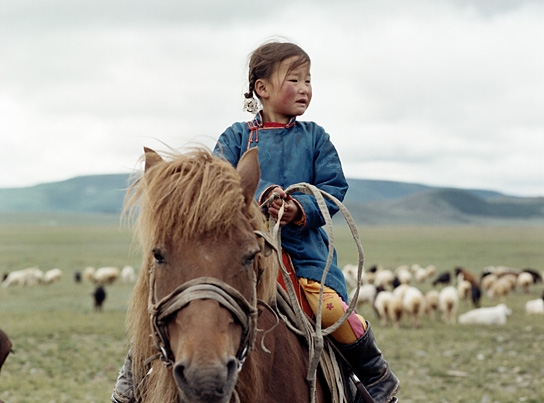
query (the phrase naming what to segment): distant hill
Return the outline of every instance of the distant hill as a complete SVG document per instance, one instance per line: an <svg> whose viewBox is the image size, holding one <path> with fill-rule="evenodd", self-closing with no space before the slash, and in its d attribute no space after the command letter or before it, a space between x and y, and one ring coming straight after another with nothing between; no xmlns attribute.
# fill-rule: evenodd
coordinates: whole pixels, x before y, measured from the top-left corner
<svg viewBox="0 0 544 403"><path fill-rule="evenodd" d="M113 174L110 175L81 176L64 181L37 185L33 187L0 189L0 212L54 212L87 213L110 213L117 214L121 212L124 196L129 183L129 174Z"/></svg>
<svg viewBox="0 0 544 403"><path fill-rule="evenodd" d="M348 179L350 187L344 202L357 224L380 225L544 225L544 198L528 198L507 196L498 192L476 189L463 189L441 188L402 182L374 180ZM0 189L0 212L22 213L27 212L82 213L118 214L122 211L123 200L130 178L128 174L113 174L76 177L65 181L37 185L32 187ZM340 222L341 216L334 219Z"/></svg>
<svg viewBox="0 0 544 403"><path fill-rule="evenodd" d="M349 186L349 190L347 195L347 199L363 203L380 202L386 200L391 200L400 199L411 195L444 188L439 188L425 185L403 182L379 180L348 179ZM500 197L505 195L495 191L472 189L466 190L466 192L483 199L488 199Z"/></svg>
<svg viewBox="0 0 544 403"><path fill-rule="evenodd" d="M360 203L348 197L344 202L357 224L382 225L409 225L413 224L428 225L544 225L544 198L524 198L508 196L495 192L476 190L430 188L393 199L374 200L368 203Z"/></svg>

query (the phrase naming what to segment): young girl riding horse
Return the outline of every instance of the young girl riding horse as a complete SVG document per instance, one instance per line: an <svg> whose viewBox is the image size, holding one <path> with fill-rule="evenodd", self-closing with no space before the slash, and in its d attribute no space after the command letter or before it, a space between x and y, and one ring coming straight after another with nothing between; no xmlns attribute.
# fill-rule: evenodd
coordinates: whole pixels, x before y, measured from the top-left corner
<svg viewBox="0 0 544 403"><path fill-rule="evenodd" d="M295 183L309 183L342 201L348 188L337 152L328 135L323 128L312 122L298 122L295 117L303 115L310 103L312 96L310 69L310 58L304 50L292 43L272 42L261 46L252 53L249 64L249 89L246 95L246 110L256 114L252 121L235 123L220 136L214 151L216 155L227 160L236 167L241 157L249 148L258 147L261 179L255 195L260 206L266 201L265 213L278 219L281 207L284 213L280 217L282 248L295 270L298 283L311 309L316 314L319 304L320 289L323 287L322 324L325 328L335 323L346 311L348 299L345 279L336 262L336 252L324 284L320 284L328 256L328 237L322 227L325 223L315 198L310 195L299 193L287 194L284 189ZM360 315L352 313L346 322L331 334L341 353L349 362L355 374L365 386L376 403L389 402L395 399L400 382L390 369L377 346L369 323ZM128 402L132 392L131 358L130 352L118 378L112 397L113 402ZM331 216L338 211L338 206L326 199L328 209ZM259 110L257 98L263 106Z"/></svg>
<svg viewBox="0 0 544 403"><path fill-rule="evenodd" d="M252 53L249 63L249 91L245 94L247 110L256 114L252 121L235 123L219 137L214 152L235 166L246 150L258 146L261 179L255 196L260 205L271 199L264 211L277 219L282 203L284 210L280 220L282 248L290 257L300 287L315 315L318 308L320 290L323 286L322 322L323 328L333 324L346 312L348 299L344 276L336 262L336 252L324 285L320 284L328 255L328 239L323 227L325 223L314 196L295 192L290 196L284 191L288 186L299 183L309 183L343 201L348 187L336 149L324 129L313 122L300 122L295 119L305 113L312 99L312 91L309 55L294 43L272 42L261 46ZM344 324L331 334L338 347L351 365L356 376L360 379L376 402L388 402L393 399L399 389L399 381L390 369L376 345L371 327L359 314L352 313ZM331 216L338 211L338 207L327 199L327 207ZM259 100L262 107L259 111Z"/></svg>

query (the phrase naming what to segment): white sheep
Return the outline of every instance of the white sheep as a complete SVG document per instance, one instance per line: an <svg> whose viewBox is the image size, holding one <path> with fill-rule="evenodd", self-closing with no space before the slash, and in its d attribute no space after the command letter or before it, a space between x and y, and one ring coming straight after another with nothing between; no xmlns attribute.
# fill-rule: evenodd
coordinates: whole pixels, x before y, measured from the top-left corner
<svg viewBox="0 0 544 403"><path fill-rule="evenodd" d="M125 265L121 271L121 278L124 283L134 283L136 279L135 271L133 267L128 265Z"/></svg>
<svg viewBox="0 0 544 403"><path fill-rule="evenodd" d="M433 278L436 272L436 266L431 264L427 266L426 265L425 270L427 274L427 278Z"/></svg>
<svg viewBox="0 0 544 403"><path fill-rule="evenodd" d="M544 315L544 293L541 298L527 301L525 305L525 310L527 315L534 314L539 314Z"/></svg>
<svg viewBox="0 0 544 403"><path fill-rule="evenodd" d="M472 285L469 281L458 278L457 288L458 298L461 300L469 300L471 293L471 289Z"/></svg>
<svg viewBox="0 0 544 403"><path fill-rule="evenodd" d="M442 313L442 320L446 323L454 324L456 320L456 316L459 303L459 298L458 293L455 287L451 286L447 286L440 291L439 298L439 308Z"/></svg>
<svg viewBox="0 0 544 403"><path fill-rule="evenodd" d="M423 294L417 287L409 286L405 291L402 300L404 311L412 320L412 324L414 328L418 328L420 325L420 319L425 311L425 299Z"/></svg>
<svg viewBox="0 0 544 403"><path fill-rule="evenodd" d="M529 293L531 287L534 283L534 279L532 275L530 273L526 272L521 272L518 276L516 282L516 286L523 290L524 293Z"/></svg>
<svg viewBox="0 0 544 403"><path fill-rule="evenodd" d="M20 286L24 285L26 280L25 281L26 276L25 272L22 270L18 270L16 271L10 272L6 277L2 283L2 288L7 288L13 286Z"/></svg>
<svg viewBox="0 0 544 403"><path fill-rule="evenodd" d="M480 283L481 287L483 291L488 292L491 288L494 283L498 280L498 276L497 275L493 273L489 273L482 277Z"/></svg>
<svg viewBox="0 0 544 403"><path fill-rule="evenodd" d="M101 267L96 270L93 275L93 282L100 284L111 284L117 280L120 274L120 270L116 267Z"/></svg>
<svg viewBox="0 0 544 403"><path fill-rule="evenodd" d="M28 268L11 272L2 283L2 287L5 288L13 286L33 286L42 283L44 275L42 271L37 267L30 267Z"/></svg>
<svg viewBox="0 0 544 403"><path fill-rule="evenodd" d="M372 284L364 284L360 286L358 295L357 300L357 309L358 311L362 310L363 305L368 304L372 306L376 297L377 291L376 287ZM349 300L353 299L356 289L353 289L351 299Z"/></svg>
<svg viewBox="0 0 544 403"><path fill-rule="evenodd" d="M417 264L415 264L411 266L411 270L415 279L416 282L422 284L420 283L425 283L429 276L430 271L426 268L424 268Z"/></svg>
<svg viewBox="0 0 544 403"><path fill-rule="evenodd" d="M347 287L349 293L353 294L357 286L358 270L358 265L346 264L342 269L345 279ZM360 285L367 284L368 282L366 275L366 271L362 270L360 282Z"/></svg>
<svg viewBox="0 0 544 403"><path fill-rule="evenodd" d="M397 278L401 284L410 284L412 280L413 277L407 266L400 266L400 267L396 269L395 273Z"/></svg>
<svg viewBox="0 0 544 403"><path fill-rule="evenodd" d="M510 272L501 276L500 279L501 279L510 285L510 290L513 290L515 287L517 283L517 279L518 275L517 273Z"/></svg>
<svg viewBox="0 0 544 403"><path fill-rule="evenodd" d="M397 274L398 274L399 271L407 270L410 271L410 267L408 265L404 264L403 264L399 266L395 269L394 273Z"/></svg>
<svg viewBox="0 0 544 403"><path fill-rule="evenodd" d="M488 290L487 294L489 298L493 299L497 297L504 298L512 291L515 286L515 279L508 275L500 277L494 282L492 284Z"/></svg>
<svg viewBox="0 0 544 403"><path fill-rule="evenodd" d="M458 321L461 324L472 324L495 325L502 325L506 324L507 316L511 315L511 310L504 304L500 304L493 307L481 308L474 309L463 314L459 316Z"/></svg>
<svg viewBox="0 0 544 403"><path fill-rule="evenodd" d="M96 270L94 267L90 266L87 266L83 271L83 277L86 281L91 282L95 281L93 277Z"/></svg>
<svg viewBox="0 0 544 403"><path fill-rule="evenodd" d="M395 328L399 328L401 320L404 315L404 309L402 301L399 297L393 294L392 298L388 302L388 306L387 311L389 320L390 320Z"/></svg>
<svg viewBox="0 0 544 403"><path fill-rule="evenodd" d="M436 313L439 309L439 291L433 289L428 291L425 294L425 311L434 321Z"/></svg>
<svg viewBox="0 0 544 403"><path fill-rule="evenodd" d="M375 265L374 265L367 269L365 269L365 283L375 284L376 275L379 271L383 270L383 266L379 264Z"/></svg>
<svg viewBox="0 0 544 403"><path fill-rule="evenodd" d="M347 288L349 293L350 292L357 287L357 266L352 264L346 264L342 269L343 274L345 279Z"/></svg>
<svg viewBox="0 0 544 403"><path fill-rule="evenodd" d="M375 275L374 284L378 287L380 286L386 289L391 289L393 288L394 274L391 270L385 269L380 269L376 271Z"/></svg>
<svg viewBox="0 0 544 403"><path fill-rule="evenodd" d="M45 272L43 280L45 284L51 284L60 281L61 277L62 277L62 273L61 269L57 268L55 268Z"/></svg>
<svg viewBox="0 0 544 403"><path fill-rule="evenodd" d="M407 284L401 284L392 290L393 294L398 297L402 300L403 299L406 292L411 286Z"/></svg>
<svg viewBox="0 0 544 403"><path fill-rule="evenodd" d="M386 326L389 316L388 310L390 301L393 299L393 293L390 291L382 291L377 293L376 297L374 301L374 307L380 319L381 326Z"/></svg>

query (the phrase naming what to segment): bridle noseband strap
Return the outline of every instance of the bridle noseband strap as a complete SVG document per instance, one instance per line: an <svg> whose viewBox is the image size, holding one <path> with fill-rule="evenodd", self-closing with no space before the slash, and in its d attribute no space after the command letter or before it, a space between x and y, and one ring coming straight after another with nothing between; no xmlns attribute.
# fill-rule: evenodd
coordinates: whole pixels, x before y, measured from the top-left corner
<svg viewBox="0 0 544 403"><path fill-rule="evenodd" d="M239 368L254 345L256 333L257 309L255 294L249 302L239 291L222 281L212 277L199 277L182 284L171 293L156 303L150 302L148 308L155 345L161 353L161 359L166 366L173 365L173 356L166 332L166 324L169 317L182 309L193 300L211 299L216 301L233 315L235 319L239 321L242 326L242 336L236 356L239 362ZM154 288L153 280L150 286Z"/></svg>

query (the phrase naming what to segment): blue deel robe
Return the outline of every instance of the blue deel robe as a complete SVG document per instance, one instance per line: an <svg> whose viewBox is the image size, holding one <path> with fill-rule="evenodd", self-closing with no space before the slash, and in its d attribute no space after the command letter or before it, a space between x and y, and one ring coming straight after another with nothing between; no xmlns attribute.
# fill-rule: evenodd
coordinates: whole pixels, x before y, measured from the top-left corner
<svg viewBox="0 0 544 403"><path fill-rule="evenodd" d="M344 175L338 154L328 135L323 128L313 122L299 122L294 118L287 124L281 127L264 127L261 114L259 112L253 121L235 123L220 136L214 149L215 154L227 160L235 167L242 156L249 148L257 147L261 172L261 177L256 193L256 198L258 202L269 187L278 185L285 189L289 186L298 183L309 183L343 201L348 185ZM281 228L282 247L291 257L297 276L321 282L328 255L328 236L322 227L325 223L314 196L298 192L291 195L302 206L305 216L305 222L302 227L291 223ZM326 279L325 284L335 290L345 302L348 302L347 290L344 276L337 264L336 250ZM338 207L325 197L331 217L338 211Z"/></svg>

